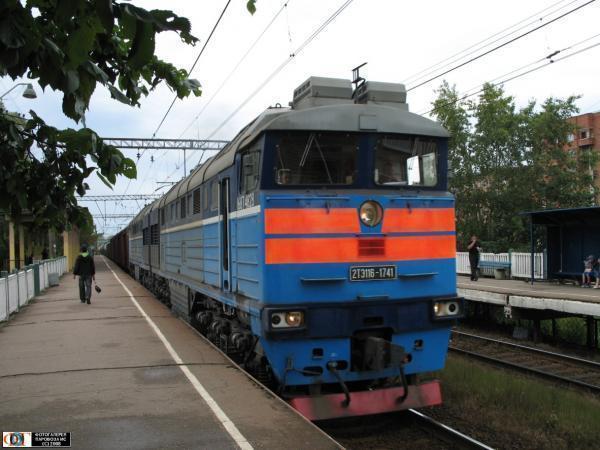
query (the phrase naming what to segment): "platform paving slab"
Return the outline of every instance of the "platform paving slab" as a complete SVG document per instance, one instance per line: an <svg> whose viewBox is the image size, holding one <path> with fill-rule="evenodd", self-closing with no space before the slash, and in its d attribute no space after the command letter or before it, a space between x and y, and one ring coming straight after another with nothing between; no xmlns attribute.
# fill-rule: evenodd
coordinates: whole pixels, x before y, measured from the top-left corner
<svg viewBox="0 0 600 450"><path fill-rule="evenodd" d="M235 442L177 365L161 341L108 268L104 258L96 257L97 279L103 293L92 295L92 305L80 304L76 282L70 274L63 276L58 287L47 290L0 328L0 427L4 431L72 432L72 448L92 449L239 448ZM190 327L175 317L145 289L112 263L108 262L187 366L245 438L256 449L294 448L319 449L340 448L337 444L276 397L234 366Z"/></svg>

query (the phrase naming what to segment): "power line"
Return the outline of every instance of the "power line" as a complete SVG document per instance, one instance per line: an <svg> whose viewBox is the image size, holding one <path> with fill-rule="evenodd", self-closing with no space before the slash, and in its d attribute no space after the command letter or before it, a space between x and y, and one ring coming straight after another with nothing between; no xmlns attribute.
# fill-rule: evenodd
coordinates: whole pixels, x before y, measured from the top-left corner
<svg viewBox="0 0 600 450"><path fill-rule="evenodd" d="M231 2L231 0L228 0L220 14L209 35L191 67L188 71L188 75L192 75L191 74L211 39L222 18L223 17ZM155 138L158 132L162 126L168 115L172 109L177 98L178 98L176 93L170 105L161 120L159 124L152 135L152 138ZM131 183L131 180L129 180L124 192L127 192ZM145 153L146 149L144 149L138 158L138 162ZM143 185L147 177L147 174L146 177L141 184Z"/></svg>
<svg viewBox="0 0 600 450"><path fill-rule="evenodd" d="M350 5L353 0L347 0L324 22L285 60L260 84L258 88L254 91L211 133L207 139L209 139L217 133L232 118L255 96L288 64L306 48L314 39Z"/></svg>
<svg viewBox="0 0 600 450"><path fill-rule="evenodd" d="M518 36L487 51L464 62L439 74L432 77L408 89L407 92L413 90L447 74L481 58L522 38L534 32L551 24L560 19L565 17L590 4L597 0L589 0L589 1L553 19Z"/></svg>
<svg viewBox="0 0 600 450"><path fill-rule="evenodd" d="M270 74L233 112L206 138L210 139L253 98L288 64L297 56L331 23L354 1L352 0L346 0L343 4L322 23L303 43ZM166 178L168 179L177 171L174 171Z"/></svg>
<svg viewBox="0 0 600 450"><path fill-rule="evenodd" d="M528 27L532 24L542 20L545 17L565 8L570 5L580 0L573 0L557 9L539 18L537 16L565 1L561 0L516 23L509 27L505 28L482 40L420 71L406 78L404 82L408 84L424 77L453 63L497 42L502 39L523 29ZM537 19L529 22L523 26L504 35L504 33L535 17ZM501 36L496 39L484 45L480 45L497 36ZM471 52L465 53L472 49L475 49ZM449 62L443 65L441 64Z"/></svg>
<svg viewBox="0 0 600 450"><path fill-rule="evenodd" d="M492 84L498 80L505 78L515 73L522 72L522 71L547 60L554 63L553 57L565 51L581 45L595 38L600 36L600 33L599 33L584 39L559 50L555 50L546 56L539 59L530 63L513 70L502 75L487 81L487 83ZM465 94L472 95L470 94L474 89L478 89L477 93L481 92L480 88L481 84L479 84L465 91Z"/></svg>
<svg viewBox="0 0 600 450"><path fill-rule="evenodd" d="M212 29L208 37L193 64L189 70L187 75L191 74L211 39L222 18L223 17L231 2L231 0L228 0L220 15ZM178 97L175 95L169 107L165 113L162 119L154 132L152 136L154 138L166 119Z"/></svg>
<svg viewBox="0 0 600 450"><path fill-rule="evenodd" d="M287 8L288 4L291 0L286 0L286 1L259 35L249 47L245 53L240 59L211 97L204 105L200 111L188 125L180 135L179 137L183 136L198 119L215 98L251 52L282 12Z"/></svg>
<svg viewBox="0 0 600 450"><path fill-rule="evenodd" d="M600 45L600 41L596 43L577 51L556 59L551 59L547 62L541 65L498 82L494 83L488 83L495 87L509 82L539 70L552 64L562 61L571 57L592 49ZM433 112L442 107L448 106L478 94L485 90L481 87L478 91L466 94L461 97L433 108L426 112L420 113L420 115L429 115ZM530 66L530 64L524 67Z"/></svg>

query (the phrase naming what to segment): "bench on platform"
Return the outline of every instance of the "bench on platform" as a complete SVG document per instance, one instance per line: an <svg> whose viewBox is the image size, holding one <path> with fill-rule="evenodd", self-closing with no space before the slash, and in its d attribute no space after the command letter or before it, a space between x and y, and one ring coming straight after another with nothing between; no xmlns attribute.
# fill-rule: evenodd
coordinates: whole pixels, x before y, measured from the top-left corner
<svg viewBox="0 0 600 450"><path fill-rule="evenodd" d="M478 265L479 269L488 268L495 269L495 277L498 279L504 279L506 275L506 272L510 273L511 264L510 262L481 260Z"/></svg>

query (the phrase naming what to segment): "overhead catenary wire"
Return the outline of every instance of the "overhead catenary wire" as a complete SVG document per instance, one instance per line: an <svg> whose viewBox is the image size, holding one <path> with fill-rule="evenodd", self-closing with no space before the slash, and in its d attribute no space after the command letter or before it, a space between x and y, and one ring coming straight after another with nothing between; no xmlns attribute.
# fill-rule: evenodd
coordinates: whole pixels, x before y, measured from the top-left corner
<svg viewBox="0 0 600 450"><path fill-rule="evenodd" d="M486 83L495 87L498 86L503 85L509 82L539 70L548 66L567 59L600 46L600 42L597 42L582 49L555 59L551 59L547 62L538 66L497 82L495 83ZM450 101L424 112L418 113L421 115L429 115L442 107L448 106L461 101L485 91L483 87L478 90L479 91L465 94L455 100Z"/></svg>
<svg viewBox="0 0 600 450"><path fill-rule="evenodd" d="M208 36L196 58L188 71L188 75L192 75L191 74L208 45L213 35L222 19L230 4L232 0L227 0L227 1L219 16L217 20L213 26ZM172 101L157 127L153 133L151 138L155 138L157 134L173 107L177 99L177 94L175 94ZM138 162L147 150L144 148L138 159ZM147 175L140 184L140 190L146 180L148 175ZM126 187L125 192L126 193L130 185L131 179Z"/></svg>
<svg viewBox="0 0 600 450"><path fill-rule="evenodd" d="M209 139L219 131L252 99L288 64L297 56L332 22L354 1L352 0L346 0L342 5L337 8L329 17L304 40L300 46L296 48L294 52L287 57L244 101L211 133L207 139ZM174 171L166 178L168 179L176 172Z"/></svg>
<svg viewBox="0 0 600 450"><path fill-rule="evenodd" d="M279 10L276 13L258 36L248 48L244 54L225 78L207 102L203 106L199 113L194 118L186 127L179 137L180 138L190 129L216 97L252 51L281 14L285 9L286 11L288 5L291 0L286 0Z"/></svg>
<svg viewBox="0 0 600 450"><path fill-rule="evenodd" d="M207 139L209 139L219 131L251 100L286 66L296 57L333 21L351 4L353 0L347 0L320 25L309 37L304 40L302 44L279 65L254 91L214 130Z"/></svg>
<svg viewBox="0 0 600 450"><path fill-rule="evenodd" d="M254 91L209 135L212 137L227 123L253 98L288 64L299 54L333 21L354 1L352 0L347 0L317 28L304 40L302 44L279 65ZM176 173L176 169L168 175L167 180Z"/></svg>
<svg viewBox="0 0 600 450"><path fill-rule="evenodd" d="M190 75L194 69L203 53L206 48L229 6L232 0L227 0L227 2L225 5L205 42L191 67L188 71L188 75ZM162 126L166 118L170 112L174 104L178 97L175 95L170 105L153 134L152 137L154 138Z"/></svg>
<svg viewBox="0 0 600 450"><path fill-rule="evenodd" d="M404 83L408 84L413 83L417 80L423 78L476 52L526 28L552 14L553 14L581 0L572 0L568 3L557 8L538 18L538 16L560 4L565 2L565 0L561 0L514 24L499 31L484 39L479 41L460 51L434 64L423 69L416 73L405 78ZM529 22L507 34L506 32L520 25L525 22ZM532 17L536 19L531 21Z"/></svg>
<svg viewBox="0 0 600 450"><path fill-rule="evenodd" d="M427 79L407 89L407 92L415 89L431 82L447 74L465 66L510 44L538 30L548 26L553 23L587 6L596 1L597 0L590 0L585 3L574 8L549 21L534 28L488 50L483 53L471 58L466 61L443 72Z"/></svg>
<svg viewBox="0 0 600 450"><path fill-rule="evenodd" d="M517 73L548 60L551 62L555 61L554 57L559 54L567 50L572 49L581 45L591 40L600 36L600 33L599 33L585 39L569 45L559 50L554 51L545 56L530 63L510 71L492 79L488 80L486 83L492 84L497 81L512 75L512 74ZM468 94L472 91L476 89L480 92L481 83L465 91L464 94Z"/></svg>

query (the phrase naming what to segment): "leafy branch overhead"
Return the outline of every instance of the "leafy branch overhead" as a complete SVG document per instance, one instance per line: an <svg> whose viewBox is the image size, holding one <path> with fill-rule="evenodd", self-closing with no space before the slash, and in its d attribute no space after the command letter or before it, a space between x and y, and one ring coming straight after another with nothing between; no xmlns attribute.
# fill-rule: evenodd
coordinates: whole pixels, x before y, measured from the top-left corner
<svg viewBox="0 0 600 450"><path fill-rule="evenodd" d="M194 45L198 40L192 34L189 20L166 10L146 10L132 4L108 0L3 0L0 4L0 76L9 76L14 80L24 77L37 81L42 88L48 87L63 93L62 108L64 115L85 126L85 114L98 84L105 86L113 98L134 107L163 80L180 98L201 94L200 82L189 78L186 71L160 59L155 54L156 34L167 31L176 33L185 45ZM46 224L62 228L69 223L89 221L89 215L76 204L75 193L83 196L88 188L85 179L95 171L104 183L112 188L118 175L136 178L135 164L114 147L105 145L95 132L87 128L59 130L48 125L32 111L32 120L27 121L5 111L0 104L0 208L17 217L26 210L33 214L39 225ZM253 12L255 1L247 2L248 11Z"/></svg>
<svg viewBox="0 0 600 450"><path fill-rule="evenodd" d="M75 224L82 227L90 218L77 204L75 193L83 196L89 187L85 180L94 170L98 170L98 176L109 186L115 183L117 174L122 174L130 178L136 178L136 167L132 160L124 157L118 149L113 146L105 144L97 134L88 128L59 130L48 125L31 110L32 119L25 121L8 113L0 114L0 168L0 189L7 190L0 197L0 210L8 211L12 216L18 216L25 210L33 212L36 226L41 227L52 225L60 229L64 228L67 224ZM95 166L88 166L86 156L90 156Z"/></svg>
<svg viewBox="0 0 600 450"><path fill-rule="evenodd" d="M191 25L188 19L175 15L172 11L158 10L148 11L130 4L124 4L109 0L28 0L25 5L19 0L5 0L0 7L0 65L2 72L14 78L25 76L36 79L43 88L48 86L63 93L63 113L77 122L83 118L97 84L106 85L114 99L130 105L138 105L142 95L146 95L163 80L182 98L192 94L199 96L201 92L199 81L188 78L187 72L155 57L155 34L167 31L176 32L185 44L195 44L198 39L191 34Z"/></svg>

